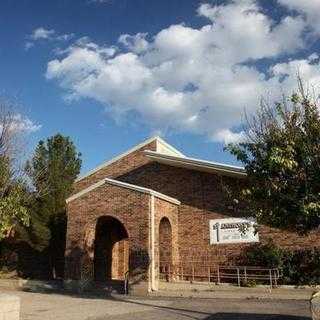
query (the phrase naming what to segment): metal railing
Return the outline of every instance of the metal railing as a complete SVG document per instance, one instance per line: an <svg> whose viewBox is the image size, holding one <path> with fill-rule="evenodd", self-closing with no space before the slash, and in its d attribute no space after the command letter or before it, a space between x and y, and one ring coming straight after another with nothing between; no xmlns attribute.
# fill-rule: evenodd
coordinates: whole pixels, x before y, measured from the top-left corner
<svg viewBox="0 0 320 320"><path fill-rule="evenodd" d="M282 277L278 268L270 268L246 266L224 266L202 265L190 263L182 265L174 266L170 264L160 264L160 279L170 282L176 281L205 282L213 282L217 284L228 282L236 282L239 287L253 285L257 282L270 284L270 288L276 287L278 284L278 280Z"/></svg>
<svg viewBox="0 0 320 320"><path fill-rule="evenodd" d="M128 295L129 291L129 271L128 269L125 273L124 280L124 294L127 295Z"/></svg>

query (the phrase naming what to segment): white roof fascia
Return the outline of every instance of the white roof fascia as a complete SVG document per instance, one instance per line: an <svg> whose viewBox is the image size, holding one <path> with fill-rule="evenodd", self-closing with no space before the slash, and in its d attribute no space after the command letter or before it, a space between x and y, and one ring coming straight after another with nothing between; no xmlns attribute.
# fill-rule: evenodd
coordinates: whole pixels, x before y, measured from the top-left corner
<svg viewBox="0 0 320 320"><path fill-rule="evenodd" d="M68 203L74 200L91 191L105 184L105 180L104 179L99 181L98 182L93 184L77 193L71 196L66 199L66 203Z"/></svg>
<svg viewBox="0 0 320 320"><path fill-rule="evenodd" d="M157 137L152 137L148 139L132 148L121 154L103 163L85 174L76 179L75 182L81 181L83 179L89 176L103 168L117 161L135 151L139 149L157 139L159 138Z"/></svg>
<svg viewBox="0 0 320 320"><path fill-rule="evenodd" d="M193 167L193 169L198 170L204 169L207 171L219 172L223 173L236 175L240 176L245 177L246 175L245 169L242 167L229 165L198 159L186 157L177 157L169 155L163 154L148 150L143 151L147 157L156 161L161 162L161 161L166 162L170 165L174 166L174 165L186 168L190 168Z"/></svg>
<svg viewBox="0 0 320 320"><path fill-rule="evenodd" d="M156 197L172 203L178 205L182 204L179 200L158 192L151 189L142 187L135 185L108 178L105 178L83 190L69 197L66 201L68 203L95 189L105 184L108 184L113 185L143 193L152 195Z"/></svg>
<svg viewBox="0 0 320 320"><path fill-rule="evenodd" d="M75 182L81 181L83 179L93 174L103 168L117 161L133 152L138 150L139 149L152 142L152 141L156 141L156 148L158 151L158 143L162 143L165 147L169 149L174 153L182 157L184 156L182 153L166 142L161 138L158 136L154 136L137 145L123 153L105 162L81 176L76 179Z"/></svg>

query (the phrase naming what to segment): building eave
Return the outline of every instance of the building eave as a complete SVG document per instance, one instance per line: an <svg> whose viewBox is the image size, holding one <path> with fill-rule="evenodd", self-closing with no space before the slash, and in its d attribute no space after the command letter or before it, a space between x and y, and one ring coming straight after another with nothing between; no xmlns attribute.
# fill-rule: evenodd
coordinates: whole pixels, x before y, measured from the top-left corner
<svg viewBox="0 0 320 320"><path fill-rule="evenodd" d="M143 152L148 158L159 163L160 163L172 166L211 173L218 173L223 175L232 176L243 178L247 176L244 168L242 167L223 164L204 160L186 157L178 157L170 155L163 154L153 151L147 150Z"/></svg>
<svg viewBox="0 0 320 320"><path fill-rule="evenodd" d="M94 184L69 197L70 198L66 199L66 203L69 203L84 195L105 184L113 185L119 187L128 189L142 193L152 195L158 198L169 202L178 205L182 204L179 200L153 190L148 188L146 188L132 184L127 183L117 180L106 178L105 178Z"/></svg>
<svg viewBox="0 0 320 320"><path fill-rule="evenodd" d="M121 154L105 162L83 175L82 175L75 180L75 182L78 182L88 177L102 169L121 159L130 154L149 144L154 141L156 142L156 149L158 150L159 143L168 148L172 153L176 154L181 157L185 156L178 150L169 144L160 137L158 136L154 136L133 147Z"/></svg>

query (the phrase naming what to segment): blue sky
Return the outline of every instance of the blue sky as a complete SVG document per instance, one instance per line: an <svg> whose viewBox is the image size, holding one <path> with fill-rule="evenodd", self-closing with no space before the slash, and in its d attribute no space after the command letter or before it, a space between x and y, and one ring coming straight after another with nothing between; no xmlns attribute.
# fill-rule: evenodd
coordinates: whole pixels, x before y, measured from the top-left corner
<svg viewBox="0 0 320 320"><path fill-rule="evenodd" d="M241 0L237 1L157 0L57 0L53 1L33 0L1 0L0 5L0 94L16 102L24 125L24 134L28 136L30 151L38 141L58 132L71 137L83 155L83 173L154 134L159 133L170 143L188 155L220 162L235 163L234 159L223 150L224 143L242 139L241 125L243 109L254 112L262 95L273 101L278 98L282 90L291 93L295 87L295 76L298 71L309 85L317 87L320 79L319 59L320 13L320 0L281 0L265 1Z"/></svg>

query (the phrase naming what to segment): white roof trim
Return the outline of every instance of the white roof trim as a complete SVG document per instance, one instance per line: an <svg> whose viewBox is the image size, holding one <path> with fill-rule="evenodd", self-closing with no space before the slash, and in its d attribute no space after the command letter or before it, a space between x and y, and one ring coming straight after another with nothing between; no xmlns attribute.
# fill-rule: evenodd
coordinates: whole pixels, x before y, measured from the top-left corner
<svg viewBox="0 0 320 320"><path fill-rule="evenodd" d="M76 179L75 182L81 181L83 179L93 174L103 168L117 161L135 151L154 141L156 141L156 147L158 151L158 142L162 143L164 145L169 149L181 156L183 156L183 154L172 146L165 142L162 138L158 136L155 136L148 139L132 148L121 154L105 162L81 176Z"/></svg>
<svg viewBox="0 0 320 320"><path fill-rule="evenodd" d="M71 196L66 199L66 203L68 203L74 200L91 191L105 184L105 180L103 179L98 182L93 184L77 193Z"/></svg>
<svg viewBox="0 0 320 320"><path fill-rule="evenodd" d="M166 147L168 149L173 153L174 153L178 156L183 157L185 157L185 155L171 145L169 144L160 137L156 137L157 141L157 151L159 151L159 147L158 145L159 143Z"/></svg>
<svg viewBox="0 0 320 320"><path fill-rule="evenodd" d="M105 184L115 185L116 186L124 188L133 190L139 192L152 195L156 197L172 203L178 205L182 204L181 203L180 201L176 199L158 192L151 189L142 187L135 185L108 178L105 178L83 190L69 197L66 201L68 203L95 189Z"/></svg>
<svg viewBox="0 0 320 320"><path fill-rule="evenodd" d="M225 174L241 176L245 177L246 173L244 168L239 166L235 166L224 164L203 160L193 158L185 157L178 157L170 155L163 154L153 151L145 150L144 152L146 156L158 162L162 162L174 166L182 167L202 171L208 171L225 173Z"/></svg>

